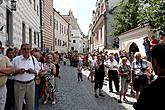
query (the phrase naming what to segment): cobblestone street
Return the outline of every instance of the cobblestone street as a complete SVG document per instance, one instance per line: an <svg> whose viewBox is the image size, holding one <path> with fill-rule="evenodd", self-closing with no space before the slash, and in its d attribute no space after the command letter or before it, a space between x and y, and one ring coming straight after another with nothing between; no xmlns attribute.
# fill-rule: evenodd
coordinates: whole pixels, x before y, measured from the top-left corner
<svg viewBox="0 0 165 110"><path fill-rule="evenodd" d="M51 105L51 103L49 103L45 105L41 105L41 110L133 110L132 104L135 102L135 99L131 97L133 96L127 98L128 100L128 102L124 102L121 104L118 103L117 100L119 97L120 96L114 93L109 93L108 84L107 80L106 82L105 80L105 84L103 88L105 96L106 97L100 97L96 99L94 96L93 87L94 89L94 83L91 83L87 78L87 76L89 71L83 71L83 82L78 82L77 79L77 72L76 68L72 67L68 66L70 65L65 66L61 65L61 78L59 82L59 91L57 94L57 102L55 105Z"/></svg>

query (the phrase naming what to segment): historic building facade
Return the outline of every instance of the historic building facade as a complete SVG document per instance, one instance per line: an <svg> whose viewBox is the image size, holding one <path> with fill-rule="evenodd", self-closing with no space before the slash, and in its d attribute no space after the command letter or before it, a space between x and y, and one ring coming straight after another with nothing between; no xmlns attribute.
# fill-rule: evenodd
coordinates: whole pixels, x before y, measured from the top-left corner
<svg viewBox="0 0 165 110"><path fill-rule="evenodd" d="M69 34L70 34L69 39L69 51L75 51L75 50L79 52L79 53L83 53L83 35L84 37L83 33L80 28L77 22L77 20L74 16L71 10L69 11L69 15L62 15L66 21L70 24L70 27L69 31L70 29Z"/></svg>
<svg viewBox="0 0 165 110"><path fill-rule="evenodd" d="M10 46L21 47L19 46L23 43L27 43L31 44L32 48L36 47L40 47L40 42L41 44L40 37L40 8L39 1L37 0L17 0L16 2L16 10L13 10L14 7L15 9L15 6L12 5L10 0L3 0L3 2L4 3L0 4L0 39L3 43L4 46Z"/></svg>
<svg viewBox="0 0 165 110"><path fill-rule="evenodd" d="M41 32L42 44L41 42L43 50L46 51L51 50L51 51L55 49L55 45L54 41L55 41L53 34L53 23L54 25L53 21L54 17L53 19L53 0L40 0L41 6L41 22L42 20L41 25Z"/></svg>
<svg viewBox="0 0 165 110"><path fill-rule="evenodd" d="M90 37L93 37L89 39L93 40L90 42L92 43L91 47L92 49L90 50L94 51L92 50L97 50L101 51L105 49L113 49L113 46L114 36L112 36L112 30L113 30L112 28L113 12L115 8L115 7L118 3L122 1L123 0L97 0L96 3L96 8L97 9L93 10L92 15L92 21L90 25L89 31Z"/></svg>
<svg viewBox="0 0 165 110"><path fill-rule="evenodd" d="M69 28L70 30L69 26L70 24L64 19L62 15L54 9L54 35L55 39L54 37L55 41L55 51L63 52L67 53L69 49L68 45L69 37L69 30L70 32Z"/></svg>

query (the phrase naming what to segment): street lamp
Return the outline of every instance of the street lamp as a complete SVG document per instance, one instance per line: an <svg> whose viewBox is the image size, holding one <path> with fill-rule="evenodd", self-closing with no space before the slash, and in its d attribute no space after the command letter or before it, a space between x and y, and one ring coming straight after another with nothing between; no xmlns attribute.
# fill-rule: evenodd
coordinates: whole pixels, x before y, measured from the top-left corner
<svg viewBox="0 0 165 110"><path fill-rule="evenodd" d="M16 11L16 1L15 0L11 0L11 9L12 11Z"/></svg>

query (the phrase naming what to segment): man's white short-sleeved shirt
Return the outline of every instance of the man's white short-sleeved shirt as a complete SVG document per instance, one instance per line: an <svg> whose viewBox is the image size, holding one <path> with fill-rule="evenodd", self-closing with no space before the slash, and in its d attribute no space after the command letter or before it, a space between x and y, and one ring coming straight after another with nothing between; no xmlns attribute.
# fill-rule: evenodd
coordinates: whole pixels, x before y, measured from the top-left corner
<svg viewBox="0 0 165 110"><path fill-rule="evenodd" d="M34 70L38 73L38 72L40 69L39 63L38 62L34 56L32 60L32 56L31 56L27 59L24 58L23 55L21 55L16 57L15 57L12 62L15 69L25 68L23 69L27 70L30 69L30 68ZM20 81L29 81L34 79L36 77L34 76L36 75L32 74L26 72L23 74L18 74L15 76L15 80ZM34 58L34 62L33 64L33 60Z"/></svg>

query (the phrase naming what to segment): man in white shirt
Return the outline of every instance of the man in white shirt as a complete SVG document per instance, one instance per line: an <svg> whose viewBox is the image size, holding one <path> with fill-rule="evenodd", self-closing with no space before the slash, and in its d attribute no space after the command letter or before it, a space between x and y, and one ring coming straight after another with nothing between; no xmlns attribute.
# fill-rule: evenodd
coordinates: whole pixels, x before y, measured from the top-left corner
<svg viewBox="0 0 165 110"><path fill-rule="evenodd" d="M30 45L28 44L22 44L21 47L21 53L22 55L15 57L12 62L17 74L15 76L14 90L15 100L15 110L22 110L23 103L25 97L26 105L26 110L34 110L35 88L35 81L34 83L35 74L37 74L40 69L40 65L39 67L38 62L34 56L33 58L30 54Z"/></svg>
<svg viewBox="0 0 165 110"><path fill-rule="evenodd" d="M116 91L119 92L119 84L118 71L117 72L118 68L118 63L114 58L112 54L111 55L110 53L109 58L105 63L105 67L109 68L108 69L108 73L109 83L109 89L110 91L108 92L113 92L112 81L114 81Z"/></svg>

